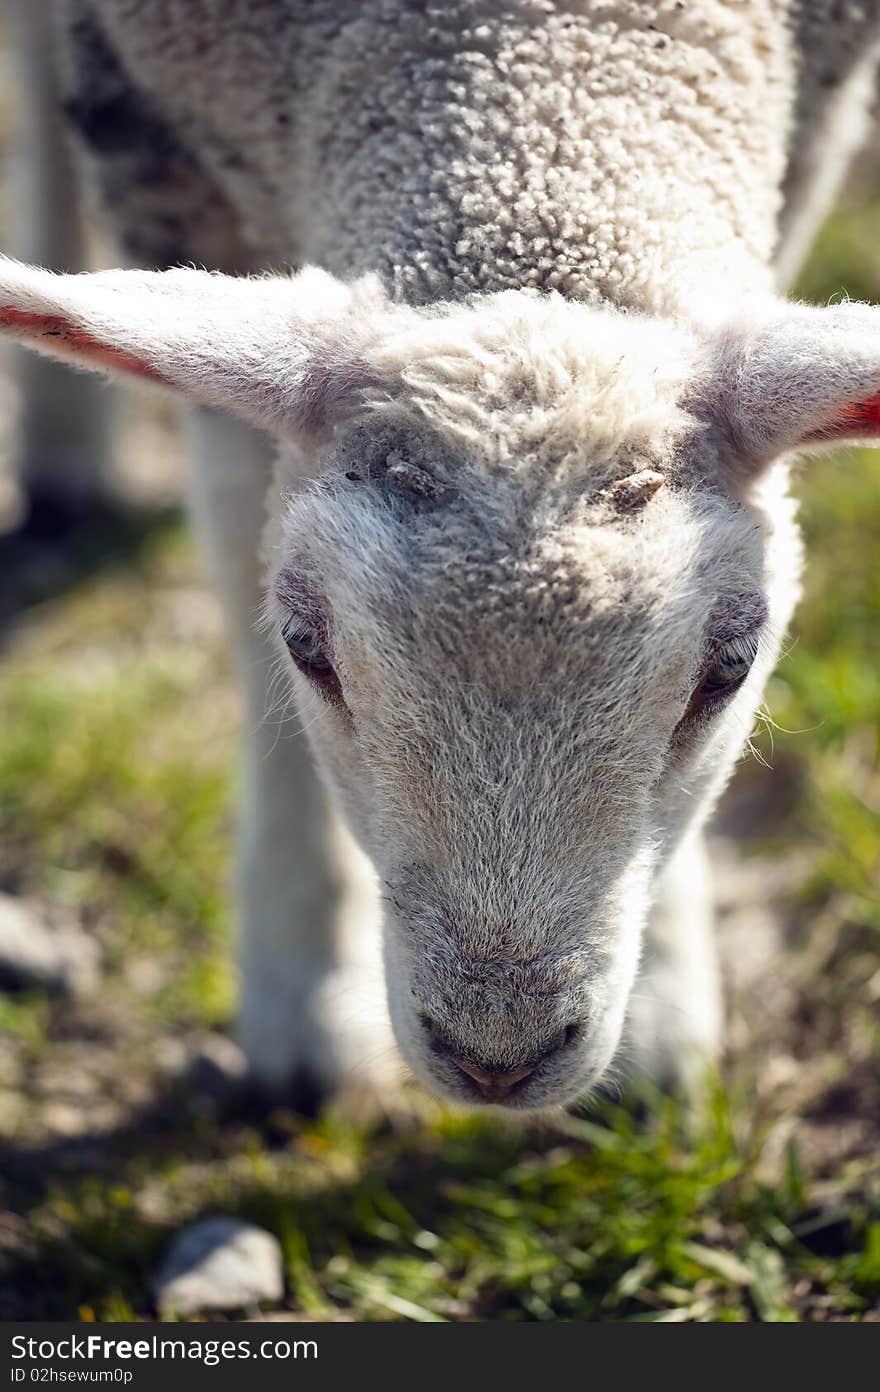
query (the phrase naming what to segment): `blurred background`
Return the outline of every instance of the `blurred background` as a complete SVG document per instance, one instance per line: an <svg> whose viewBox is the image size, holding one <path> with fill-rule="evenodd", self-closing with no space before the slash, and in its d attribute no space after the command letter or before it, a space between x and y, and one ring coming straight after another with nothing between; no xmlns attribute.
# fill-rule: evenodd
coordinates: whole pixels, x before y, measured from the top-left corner
<svg viewBox="0 0 880 1392"><path fill-rule="evenodd" d="M233 1016L235 987L229 942L233 789L238 717L218 615L180 511L183 469L170 405L55 370L54 411L23 416L24 356L5 352L0 367L0 1319L153 1318L156 1272L175 1233L205 1214L246 1218L280 1242L286 1293L230 1312L233 1317L394 1320L880 1321L880 452L849 452L802 465L797 484L808 555L805 594L753 740L713 828L721 930L727 968L730 1049L702 1116L642 1091L635 1106L609 1098L551 1128L522 1129L446 1111L413 1092L395 1115L353 1122L331 1112L312 1122L281 1111L249 1118L224 1107L223 1035ZM820 236L796 292L819 303L844 294L880 302L880 155L869 151L853 173L843 202ZM28 219L41 190L11 170L17 132L41 110L6 30L0 28L0 244L34 260L54 260ZM77 209L60 153L52 184L69 246ZM101 471L101 506L78 499L78 450ZM61 450L73 460L60 510L41 470ZM28 485L15 476L23 439L30 447ZM102 257L91 236L81 254Z"/></svg>

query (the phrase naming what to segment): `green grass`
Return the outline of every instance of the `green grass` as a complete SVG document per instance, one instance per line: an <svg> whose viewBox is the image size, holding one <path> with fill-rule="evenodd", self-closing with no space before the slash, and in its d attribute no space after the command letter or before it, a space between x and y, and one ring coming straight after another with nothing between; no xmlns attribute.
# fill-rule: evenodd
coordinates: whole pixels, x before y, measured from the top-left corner
<svg viewBox="0 0 880 1392"><path fill-rule="evenodd" d="M129 1318L150 1316L149 1278L171 1233L188 1218L219 1211L250 1216L278 1234L285 1253L288 1308L318 1317L378 1320L851 1320L880 1316L880 943L878 712L880 708L880 451L809 462L798 481L809 558L805 598L768 698L778 729L760 742L775 774L746 765L740 784L785 797L745 845L750 855L799 853L805 868L779 910L790 929L774 970L780 983L778 1005L734 1053L700 1117L655 1096L636 1109L604 1104L553 1129L518 1131L482 1118L456 1116L415 1097L408 1116L355 1124L331 1113L313 1124L278 1114L267 1132L241 1121L223 1123L168 1083L162 1048L229 1021L234 1001L229 951L229 857L236 716L214 612L202 599L191 544L177 522L153 531L143 545L26 610L10 642L0 694L0 885L75 915L100 941L103 957L101 991L81 1001L0 995L0 1120L11 1142L2 1167L12 1209L3 1313L27 1317ZM820 301L843 289L880 298L871 259L873 204L833 220L804 279L805 288Z"/></svg>
<svg viewBox="0 0 880 1392"><path fill-rule="evenodd" d="M818 893L838 891L852 896L855 913L880 931L880 856L878 852L880 701L880 568L876 560L880 523L880 451L854 451L809 463L799 485L808 560L805 594L795 622L795 642L779 668L769 695L774 718L788 731L803 732L783 737L781 748L792 751L804 767L805 787L796 825L814 832L817 858L813 882Z"/></svg>
<svg viewBox="0 0 880 1392"><path fill-rule="evenodd" d="M160 535L145 566L128 575L124 563L99 580L76 587L73 595L43 605L30 640L8 665L0 693L0 814L4 831L0 853L0 878L15 891L40 893L86 917L104 939L110 969L137 949L182 955L169 997L198 1021L226 1015L230 1001L228 971L219 972L218 961L226 959L230 762L234 749L234 715L215 637L202 651L182 642L164 642L156 631L175 602L180 579L193 575L190 543L177 524ZM219 975L227 979L218 993Z"/></svg>
<svg viewBox="0 0 880 1392"><path fill-rule="evenodd" d="M551 1136L520 1136L478 1119L437 1114L422 1128L365 1133L333 1118L300 1128L282 1152L264 1150L257 1133L234 1129L223 1138L196 1132L186 1160L133 1158L111 1184L86 1177L60 1186L30 1215L44 1273L52 1273L43 1313L57 1316L84 1308L100 1319L143 1310L145 1282L174 1226L202 1211L235 1212L270 1227L282 1239L291 1306L320 1319L348 1312L364 1319L639 1320L796 1320L803 1314L856 1318L880 1292L879 1228L854 1188L843 1190L844 1203L824 1213L809 1207L809 1188L792 1150L779 1183L763 1184L755 1176L756 1152L736 1135L730 1102L719 1089L701 1126L688 1126L673 1103L654 1098L651 1125L635 1122L630 1112L606 1104L591 1122L572 1119ZM140 1212L146 1188L151 1196L149 1219Z"/></svg>

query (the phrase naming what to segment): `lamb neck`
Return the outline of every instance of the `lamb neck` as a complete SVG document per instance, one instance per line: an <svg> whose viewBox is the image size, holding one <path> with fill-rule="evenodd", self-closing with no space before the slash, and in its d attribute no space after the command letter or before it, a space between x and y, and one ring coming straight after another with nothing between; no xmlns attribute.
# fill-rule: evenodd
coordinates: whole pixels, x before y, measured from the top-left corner
<svg viewBox="0 0 880 1392"><path fill-rule="evenodd" d="M710 314L770 287L769 267L776 236L790 99L785 33L773 15L778 6L758 0L750 5L702 3L694 16L671 5L519 5L502 14L495 4L466 5L471 24L462 25L459 5L434 14L433 27L403 23L392 33L375 24L360 37L346 29L331 47L333 55L311 86L310 151L297 197L305 257L344 277L375 271L398 300L419 303L509 288L556 289L567 296L649 312Z"/></svg>

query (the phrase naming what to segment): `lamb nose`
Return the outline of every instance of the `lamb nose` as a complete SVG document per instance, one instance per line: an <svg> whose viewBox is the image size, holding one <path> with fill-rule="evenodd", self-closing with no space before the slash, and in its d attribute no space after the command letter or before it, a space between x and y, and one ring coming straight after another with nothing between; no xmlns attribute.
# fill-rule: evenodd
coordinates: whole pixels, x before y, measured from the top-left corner
<svg viewBox="0 0 880 1392"><path fill-rule="evenodd" d="M481 1068L470 1061L453 1055L452 1062L464 1073L474 1081L487 1101L501 1101L510 1095L516 1085L534 1072L538 1065L538 1060L512 1070L506 1071L491 1071Z"/></svg>

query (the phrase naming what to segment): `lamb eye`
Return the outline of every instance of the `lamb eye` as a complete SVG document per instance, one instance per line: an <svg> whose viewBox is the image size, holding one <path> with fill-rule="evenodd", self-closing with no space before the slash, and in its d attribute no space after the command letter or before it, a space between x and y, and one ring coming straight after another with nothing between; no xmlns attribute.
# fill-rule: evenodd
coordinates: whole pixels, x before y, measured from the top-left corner
<svg viewBox="0 0 880 1392"><path fill-rule="evenodd" d="M754 652L736 651L723 651L715 655L704 671L699 683L693 693L683 719L708 710L740 687L748 675L754 659Z"/></svg>
<svg viewBox="0 0 880 1392"><path fill-rule="evenodd" d="M714 616L705 638L701 668L683 714L671 734L673 747L689 741L692 735L724 708L746 681L760 651L764 629L768 616L766 601L759 593L740 595L737 611L733 611L729 603Z"/></svg>
<svg viewBox="0 0 880 1392"><path fill-rule="evenodd" d="M306 622L301 617L291 618L282 630L282 635L292 659L300 672L315 686L326 701L342 710L347 709L341 683L335 668L325 648L325 641L320 630Z"/></svg>
<svg viewBox="0 0 880 1392"><path fill-rule="evenodd" d="M703 678L700 689L706 698L726 693L738 686L746 679L752 663L743 657L729 656L721 656L713 662Z"/></svg>
<svg viewBox="0 0 880 1392"><path fill-rule="evenodd" d="M320 636L313 628L300 624L287 626L282 635L290 653L297 666L307 674L320 679L324 675L333 672L332 665L326 653Z"/></svg>

